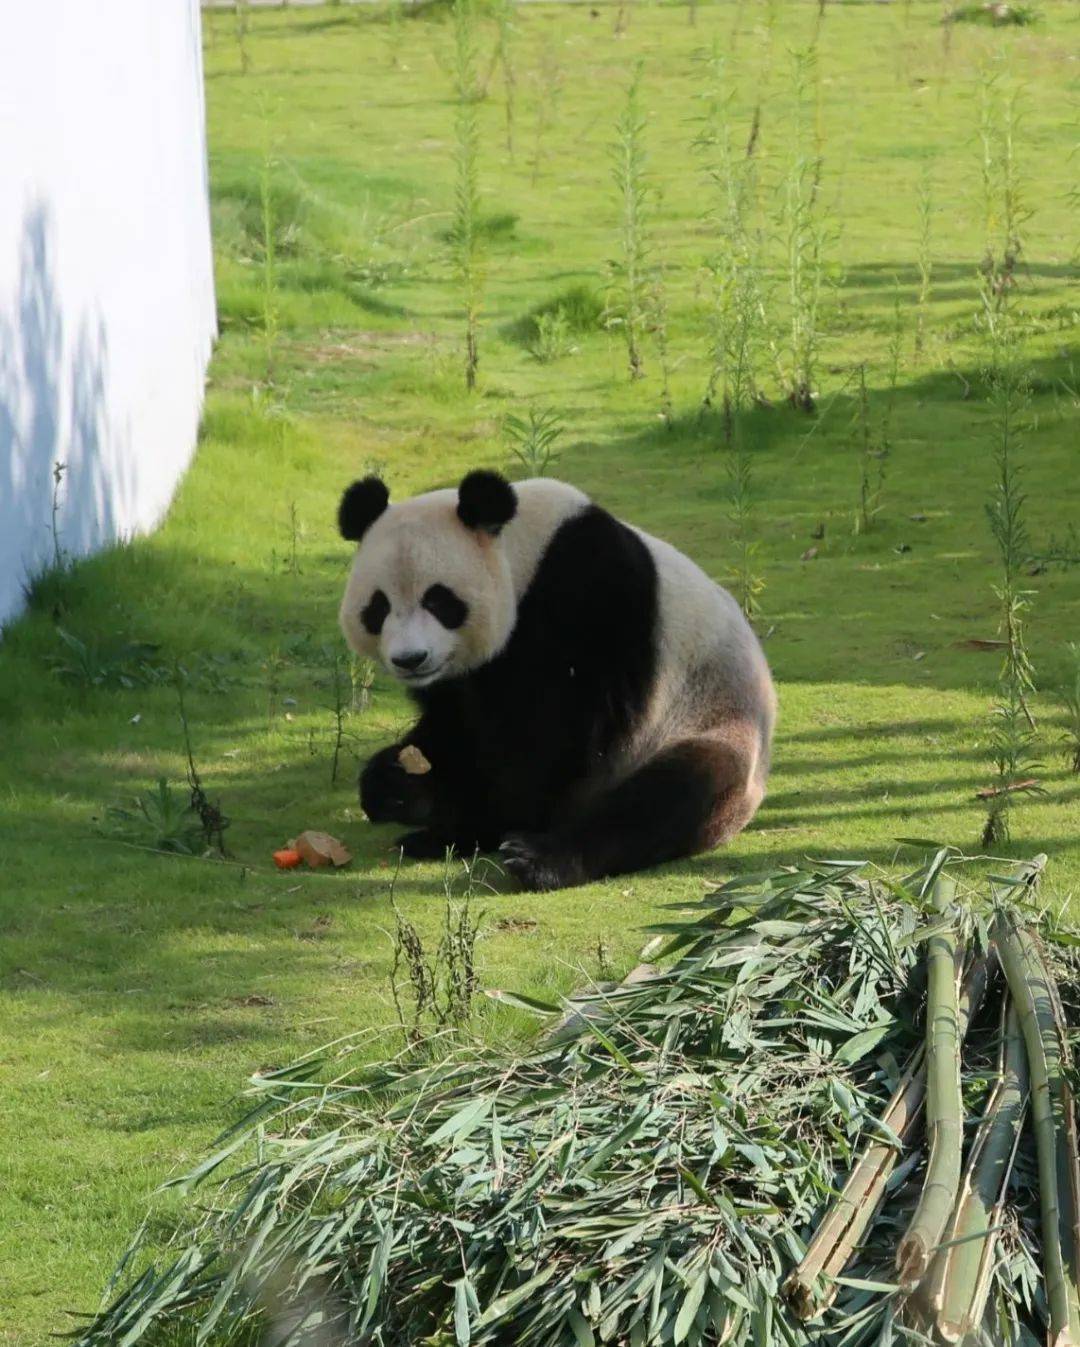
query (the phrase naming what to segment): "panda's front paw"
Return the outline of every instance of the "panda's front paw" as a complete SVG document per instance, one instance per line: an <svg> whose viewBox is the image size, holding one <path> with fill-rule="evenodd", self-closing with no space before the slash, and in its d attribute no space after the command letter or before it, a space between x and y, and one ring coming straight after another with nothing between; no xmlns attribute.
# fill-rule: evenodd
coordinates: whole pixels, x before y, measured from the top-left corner
<svg viewBox="0 0 1080 1347"><path fill-rule="evenodd" d="M583 883L584 876L581 866L571 857L560 851L551 838L541 834L510 834L499 847L499 859L504 869L514 877L524 889L534 891L550 891Z"/></svg>
<svg viewBox="0 0 1080 1347"><path fill-rule="evenodd" d="M390 745L373 756L360 774L359 789L360 801L365 814L373 823L396 822L410 824L422 824L428 819L431 807L431 790L426 776L409 774L399 762L402 745Z"/></svg>

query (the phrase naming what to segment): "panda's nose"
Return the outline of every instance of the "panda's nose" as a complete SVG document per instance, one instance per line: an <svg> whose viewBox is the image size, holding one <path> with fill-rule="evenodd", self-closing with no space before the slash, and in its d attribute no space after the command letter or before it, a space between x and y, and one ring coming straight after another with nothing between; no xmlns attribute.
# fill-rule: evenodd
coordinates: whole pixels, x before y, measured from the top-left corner
<svg viewBox="0 0 1080 1347"><path fill-rule="evenodd" d="M391 661L395 667L407 672L415 672L426 660L429 653L425 650L411 651L398 655L392 655Z"/></svg>

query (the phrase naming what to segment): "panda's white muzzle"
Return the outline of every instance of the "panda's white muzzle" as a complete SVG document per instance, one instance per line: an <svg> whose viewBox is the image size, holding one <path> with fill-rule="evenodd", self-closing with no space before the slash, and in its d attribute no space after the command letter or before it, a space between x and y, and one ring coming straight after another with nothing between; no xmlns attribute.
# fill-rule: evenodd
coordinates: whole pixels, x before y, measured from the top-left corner
<svg viewBox="0 0 1080 1347"><path fill-rule="evenodd" d="M422 686L433 681L443 672L453 656L454 638L433 616L421 608L397 620L388 618L382 634L382 654L385 665L396 678L413 686Z"/></svg>

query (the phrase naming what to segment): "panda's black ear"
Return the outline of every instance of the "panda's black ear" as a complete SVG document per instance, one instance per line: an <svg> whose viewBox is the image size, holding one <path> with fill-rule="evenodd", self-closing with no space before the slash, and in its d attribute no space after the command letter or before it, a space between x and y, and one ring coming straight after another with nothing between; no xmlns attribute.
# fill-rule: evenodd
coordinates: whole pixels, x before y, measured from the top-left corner
<svg viewBox="0 0 1080 1347"><path fill-rule="evenodd" d="M467 527L496 535L515 515L517 508L517 497L512 485L498 473L488 470L476 470L466 475L459 487L457 512L460 519Z"/></svg>
<svg viewBox="0 0 1080 1347"><path fill-rule="evenodd" d="M344 492L338 509L338 525L342 537L350 541L359 542L368 529L386 510L389 500L389 490L377 476L369 476L351 484Z"/></svg>

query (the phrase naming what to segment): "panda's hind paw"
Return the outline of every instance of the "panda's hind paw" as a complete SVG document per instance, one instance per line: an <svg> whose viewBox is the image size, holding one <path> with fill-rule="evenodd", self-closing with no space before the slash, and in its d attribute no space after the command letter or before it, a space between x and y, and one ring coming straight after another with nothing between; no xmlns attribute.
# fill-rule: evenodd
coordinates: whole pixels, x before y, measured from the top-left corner
<svg viewBox="0 0 1080 1347"><path fill-rule="evenodd" d="M583 882L579 868L558 853L543 834L510 834L499 847L499 861L503 868L516 879L523 889L534 891L551 891Z"/></svg>

